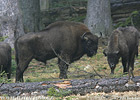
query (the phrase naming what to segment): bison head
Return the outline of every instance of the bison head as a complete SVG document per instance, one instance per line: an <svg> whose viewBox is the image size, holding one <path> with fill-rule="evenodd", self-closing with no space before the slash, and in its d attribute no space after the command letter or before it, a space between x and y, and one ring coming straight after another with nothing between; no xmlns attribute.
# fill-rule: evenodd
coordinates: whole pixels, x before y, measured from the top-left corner
<svg viewBox="0 0 140 100"><path fill-rule="evenodd" d="M97 53L98 45L98 37L97 36L92 34L93 33L87 32L85 33L81 36L82 42L82 43L84 50L88 57L91 57Z"/></svg>
<svg viewBox="0 0 140 100"><path fill-rule="evenodd" d="M119 55L119 51L118 50L113 52L109 52L106 48L103 52L104 55L107 56L107 60L111 70L111 74L114 74L114 70L116 66L116 64L118 64L120 56Z"/></svg>

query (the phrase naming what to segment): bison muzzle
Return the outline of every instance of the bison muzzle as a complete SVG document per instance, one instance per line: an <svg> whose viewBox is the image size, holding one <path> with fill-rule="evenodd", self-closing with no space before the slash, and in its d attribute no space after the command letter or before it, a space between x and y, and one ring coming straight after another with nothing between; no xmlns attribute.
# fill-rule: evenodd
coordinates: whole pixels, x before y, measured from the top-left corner
<svg viewBox="0 0 140 100"><path fill-rule="evenodd" d="M73 62L79 59L85 54L87 54L87 56L91 57L97 53L98 45L98 37L92 34L89 30L84 24L76 22L60 21L58 22L53 23L49 25L48 25L46 29L40 32L33 34L27 34L23 36L18 38L15 42L16 60L17 64L16 75L16 81L23 81L23 74L26 69L27 69L28 65L33 58L37 60L45 63L46 61L55 57L59 58L58 59L58 64L60 71L59 79L60 78L67 78L67 75L68 65Z"/></svg>

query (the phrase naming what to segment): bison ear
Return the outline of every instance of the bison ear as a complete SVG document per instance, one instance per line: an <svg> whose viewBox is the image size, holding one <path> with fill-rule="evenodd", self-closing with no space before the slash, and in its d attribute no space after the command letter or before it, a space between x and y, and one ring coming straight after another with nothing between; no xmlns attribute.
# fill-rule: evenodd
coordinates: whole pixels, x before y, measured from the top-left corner
<svg viewBox="0 0 140 100"><path fill-rule="evenodd" d="M104 49L103 53L105 57L106 55L107 57L107 49Z"/></svg>

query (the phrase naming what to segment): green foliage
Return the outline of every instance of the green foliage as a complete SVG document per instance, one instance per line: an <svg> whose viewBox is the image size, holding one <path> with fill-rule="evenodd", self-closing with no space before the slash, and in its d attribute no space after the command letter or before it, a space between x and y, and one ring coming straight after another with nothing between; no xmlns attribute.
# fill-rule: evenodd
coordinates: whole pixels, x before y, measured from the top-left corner
<svg viewBox="0 0 140 100"><path fill-rule="evenodd" d="M6 75L5 71L4 71L0 73L0 83L8 83L12 80L8 79L7 78L7 73Z"/></svg>
<svg viewBox="0 0 140 100"><path fill-rule="evenodd" d="M132 24L138 29L140 29L140 12L138 11L134 11L133 13L132 11L131 18Z"/></svg>
<svg viewBox="0 0 140 100"><path fill-rule="evenodd" d="M15 59L12 59L12 63L11 70L12 74L14 74L15 76L16 70L16 64Z"/></svg>
<svg viewBox="0 0 140 100"><path fill-rule="evenodd" d="M136 66L139 68L140 68L140 65Z"/></svg>
<svg viewBox="0 0 140 100"><path fill-rule="evenodd" d="M69 20L69 21L82 22L83 22L86 17L87 16L77 16L79 17L74 17L70 19Z"/></svg>
<svg viewBox="0 0 140 100"><path fill-rule="evenodd" d="M74 96L70 96L65 98L67 100L74 100L78 97Z"/></svg>
<svg viewBox="0 0 140 100"><path fill-rule="evenodd" d="M24 81L27 82L32 82L32 80L28 78Z"/></svg>
<svg viewBox="0 0 140 100"><path fill-rule="evenodd" d="M8 36L3 36L5 37L0 37L0 42L4 41L7 37L8 39Z"/></svg>
<svg viewBox="0 0 140 100"><path fill-rule="evenodd" d="M132 25L132 24L137 27L140 27L140 15L139 11L134 11L130 14L132 15L130 16L123 22L119 22L115 27L115 28L128 26Z"/></svg>
<svg viewBox="0 0 140 100"><path fill-rule="evenodd" d="M97 60L99 60L105 55L99 54L97 54L96 57Z"/></svg>
<svg viewBox="0 0 140 100"><path fill-rule="evenodd" d="M138 11L134 11L133 10L132 15L136 15L140 13Z"/></svg>
<svg viewBox="0 0 140 100"><path fill-rule="evenodd" d="M49 97L50 96L59 97L63 98L63 97L71 94L73 92L61 89L55 89L54 87L50 87L52 88L49 88L47 93Z"/></svg>
<svg viewBox="0 0 140 100"><path fill-rule="evenodd" d="M116 28L121 27L130 26L131 24L131 17L129 17L125 20L127 21L121 22L120 22L114 27Z"/></svg>

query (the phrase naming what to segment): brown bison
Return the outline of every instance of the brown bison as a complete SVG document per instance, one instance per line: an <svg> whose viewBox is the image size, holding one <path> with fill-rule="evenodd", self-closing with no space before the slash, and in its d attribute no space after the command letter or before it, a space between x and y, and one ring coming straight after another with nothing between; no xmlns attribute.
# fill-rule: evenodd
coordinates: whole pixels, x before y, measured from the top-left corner
<svg viewBox="0 0 140 100"><path fill-rule="evenodd" d="M65 22L61 21L59 22L58 22L51 24L44 30L35 34L27 34L23 36L18 38L15 42L16 58L17 63L16 76L16 81L23 81L23 74L31 60L34 58L37 60L45 63L46 61L55 57L58 57L58 64L60 71L59 79L60 78L67 78L67 75L68 65L73 62L79 59L85 54L87 54L87 56L91 57L97 53L98 45L98 37L92 34L89 30L84 24L76 22Z"/></svg>
<svg viewBox="0 0 140 100"><path fill-rule="evenodd" d="M8 43L0 42L0 72L2 73L4 70L6 74L7 72L7 78L10 79L11 71L11 48L9 44Z"/></svg>
<svg viewBox="0 0 140 100"><path fill-rule="evenodd" d="M120 56L122 58L123 72L126 73L124 72L129 72L129 79L131 75L130 75L131 73L133 78L134 77L133 73L134 67L134 62L135 56L138 56L138 49L139 41L139 37L137 29L133 28L135 27L130 26L128 27L122 28L122 27L115 29L112 33L110 37L107 49L106 48L103 52L105 56L107 56L108 63L111 69L111 73L114 74L114 70L116 66L116 65L119 61Z"/></svg>

